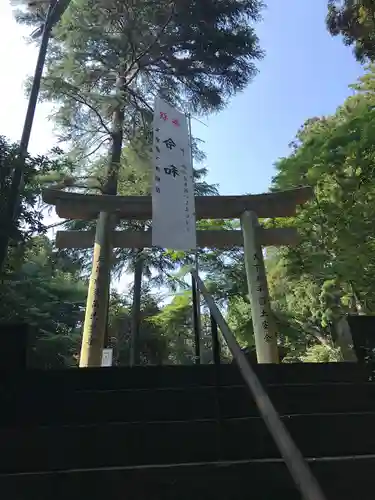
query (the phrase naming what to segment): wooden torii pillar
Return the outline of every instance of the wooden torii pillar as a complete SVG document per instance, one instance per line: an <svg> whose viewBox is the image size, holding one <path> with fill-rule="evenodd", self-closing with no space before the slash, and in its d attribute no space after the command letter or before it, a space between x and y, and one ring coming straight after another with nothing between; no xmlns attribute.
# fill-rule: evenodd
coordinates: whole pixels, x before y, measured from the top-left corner
<svg viewBox="0 0 375 500"><path fill-rule="evenodd" d="M257 358L259 363L278 363L276 330L271 311L262 247L271 246L295 245L298 241L298 235L295 228L277 228L265 229L259 225L258 219L290 217L296 214L296 207L313 197L313 191L309 186L291 190L264 194L241 196L211 196L195 198L196 219L240 219L242 230L205 230L197 232L197 243L199 247L226 249L238 246L244 246L245 263L254 330ZM130 197L103 195L84 195L51 189L43 191L43 201L56 207L56 214L62 218L76 220L95 220L100 212L112 213L117 220L122 219L143 221L152 219L152 201L150 196L134 196ZM95 231L58 231L56 237L56 247L68 249L83 249L92 248L95 243ZM151 233L136 231L112 231L111 236L111 245L115 248L140 248L151 247ZM103 346L105 332L100 332Z"/></svg>

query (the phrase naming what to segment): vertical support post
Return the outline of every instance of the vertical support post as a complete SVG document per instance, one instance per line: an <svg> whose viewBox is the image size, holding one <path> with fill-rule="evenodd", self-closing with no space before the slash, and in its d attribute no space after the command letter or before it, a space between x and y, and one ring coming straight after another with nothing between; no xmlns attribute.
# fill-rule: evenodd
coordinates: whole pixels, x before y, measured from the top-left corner
<svg viewBox="0 0 375 500"><path fill-rule="evenodd" d="M143 266L144 259L143 252L143 248L137 250L135 258L133 293L133 301L131 311L132 316L131 321L130 357L130 366L132 367L140 364L140 354L141 349L140 342L140 325L141 303L142 286Z"/></svg>
<svg viewBox="0 0 375 500"><path fill-rule="evenodd" d="M192 294L193 316L194 337L195 341L195 364L201 364L200 345L200 330L199 311L200 305L198 302L198 297L196 279L192 276Z"/></svg>
<svg viewBox="0 0 375 500"><path fill-rule="evenodd" d="M366 342L364 337L366 332L366 326L368 331L372 332L372 326L368 329L369 324L364 320L365 316L361 315L344 317L343 317L338 322L336 328L336 339L335 343L340 349L343 361L350 362L358 362L365 363L367 351L366 346ZM355 342L353 337L357 337Z"/></svg>
<svg viewBox="0 0 375 500"><path fill-rule="evenodd" d="M196 310L197 312L197 316L196 320L198 336L197 341L200 346L202 339L202 331L201 310L201 300L200 291L198 286L196 282L195 284L196 292L196 300L197 306ZM198 276L199 276L199 267L198 250L196 250L195 255L195 270ZM201 352L201 348L199 346L199 353Z"/></svg>
<svg viewBox="0 0 375 500"><path fill-rule="evenodd" d="M216 395L215 399L216 407L216 414L217 418L216 423L216 430L217 434L216 441L216 447L217 459L219 462L222 458L222 451L223 423L221 407L221 369L220 365L221 359L221 351L218 333L218 326L214 316L210 314L211 329L212 341L212 346L214 366Z"/></svg>
<svg viewBox="0 0 375 500"><path fill-rule="evenodd" d="M112 251L110 235L113 224L111 222L112 215L109 213L101 212L97 223L94 248L92 268L89 285L86 309L85 314L83 334L79 367L100 367L102 362L102 353L105 340L106 324L108 316L107 308L109 303L110 285L111 257Z"/></svg>
<svg viewBox="0 0 375 500"><path fill-rule="evenodd" d="M276 334L276 327L271 310L262 248L258 237L259 223L257 215L249 211L245 211L241 217L241 224L243 233L244 247L244 254L248 288L249 292L257 358L259 363L279 363Z"/></svg>
<svg viewBox="0 0 375 500"><path fill-rule="evenodd" d="M218 327L215 318L211 315L210 317L211 321L212 345L213 353L213 360L215 365L218 366L220 365L221 354L220 351L220 344L218 334Z"/></svg>
<svg viewBox="0 0 375 500"><path fill-rule="evenodd" d="M103 348L108 348L109 346L109 318L110 302L111 298L110 293L110 291L109 291L107 299L107 304L106 315L104 340L103 344Z"/></svg>
<svg viewBox="0 0 375 500"><path fill-rule="evenodd" d="M200 364L201 362L200 341L201 343L201 325L200 292L196 282L192 275L192 290L193 312L193 321L195 340L195 364ZM188 122L189 141L190 147L190 157L191 165L193 168L193 144L191 124L191 115L187 114ZM199 269L198 252L196 249L195 254L195 270L198 276L199 274Z"/></svg>

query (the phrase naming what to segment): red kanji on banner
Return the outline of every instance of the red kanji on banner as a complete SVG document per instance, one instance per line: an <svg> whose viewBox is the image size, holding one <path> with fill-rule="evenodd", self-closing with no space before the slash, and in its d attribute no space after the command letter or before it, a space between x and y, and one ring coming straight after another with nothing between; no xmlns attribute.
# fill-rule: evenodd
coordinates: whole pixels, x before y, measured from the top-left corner
<svg viewBox="0 0 375 500"><path fill-rule="evenodd" d="M160 118L165 121L169 120L168 119L167 113L163 112L160 112Z"/></svg>
<svg viewBox="0 0 375 500"><path fill-rule="evenodd" d="M173 119L175 120L172 120L173 125L179 127L180 125L179 120L177 119Z"/></svg>

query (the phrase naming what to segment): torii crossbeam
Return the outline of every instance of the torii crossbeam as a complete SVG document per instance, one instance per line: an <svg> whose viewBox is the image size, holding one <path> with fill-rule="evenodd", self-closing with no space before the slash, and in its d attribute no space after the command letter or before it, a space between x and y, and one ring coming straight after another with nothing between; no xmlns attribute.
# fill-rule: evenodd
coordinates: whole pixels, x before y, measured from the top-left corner
<svg viewBox="0 0 375 500"><path fill-rule="evenodd" d="M195 205L196 219L231 219L240 218L244 211L254 211L259 218L270 218L289 217L296 214L296 206L304 203L312 197L313 191L309 186L295 189L284 191L254 195L232 196L199 196L195 198ZM54 189L48 189L43 192L43 202L56 206L57 215L63 218L79 220L86 220L95 219L100 211L114 213L119 219L136 220L152 220L152 196L132 196L128 197L120 196L82 194L67 192Z"/></svg>

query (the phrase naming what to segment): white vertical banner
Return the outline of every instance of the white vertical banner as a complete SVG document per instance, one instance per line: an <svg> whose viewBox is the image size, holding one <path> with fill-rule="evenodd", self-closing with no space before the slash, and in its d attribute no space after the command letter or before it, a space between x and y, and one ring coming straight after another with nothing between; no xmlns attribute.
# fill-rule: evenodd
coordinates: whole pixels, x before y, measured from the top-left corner
<svg viewBox="0 0 375 500"><path fill-rule="evenodd" d="M153 128L153 170L152 211L152 245L160 247L186 251L196 249L196 227L193 171L188 120L186 116L159 98L156 98L155 102Z"/></svg>

